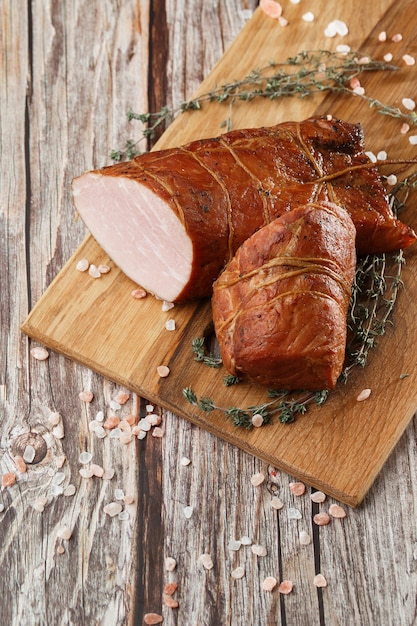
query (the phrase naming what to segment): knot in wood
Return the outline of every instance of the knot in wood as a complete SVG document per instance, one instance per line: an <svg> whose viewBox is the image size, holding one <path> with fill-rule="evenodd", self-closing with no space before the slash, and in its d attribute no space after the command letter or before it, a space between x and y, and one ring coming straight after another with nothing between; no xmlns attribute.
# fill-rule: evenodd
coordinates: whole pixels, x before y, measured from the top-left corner
<svg viewBox="0 0 417 626"><path fill-rule="evenodd" d="M29 432L18 436L11 441L11 452L13 457L18 456L24 457L25 451L29 445L34 449L35 453L33 460L27 463L30 464L37 464L45 458L47 451L47 444L43 436L34 432Z"/></svg>

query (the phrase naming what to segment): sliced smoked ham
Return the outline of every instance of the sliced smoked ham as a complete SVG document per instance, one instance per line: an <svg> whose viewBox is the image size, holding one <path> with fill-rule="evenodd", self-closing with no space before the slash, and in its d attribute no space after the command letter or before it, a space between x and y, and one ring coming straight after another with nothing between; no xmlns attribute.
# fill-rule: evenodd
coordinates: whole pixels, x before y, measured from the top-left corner
<svg viewBox="0 0 417 626"><path fill-rule="evenodd" d="M286 214L262 228L244 242L213 286L212 306L214 326L224 366L231 374L248 379L274 389L292 389L321 390L334 388L343 367L345 354L347 326L346 319L356 267L355 228L345 209L330 203L310 203Z"/></svg>
<svg viewBox="0 0 417 626"><path fill-rule="evenodd" d="M328 200L346 207L357 229L357 247L359 254L389 251L407 247L415 241L416 235L409 227L394 218L377 168L371 164L364 152L361 126L325 118L312 118L305 121L283 123L274 127L231 131L217 138L198 140L181 147L143 154L132 160L83 174L72 182L76 209L95 239L124 273L147 290L165 300L182 301L211 295L212 283L243 241L260 228L293 208L309 202Z"/></svg>

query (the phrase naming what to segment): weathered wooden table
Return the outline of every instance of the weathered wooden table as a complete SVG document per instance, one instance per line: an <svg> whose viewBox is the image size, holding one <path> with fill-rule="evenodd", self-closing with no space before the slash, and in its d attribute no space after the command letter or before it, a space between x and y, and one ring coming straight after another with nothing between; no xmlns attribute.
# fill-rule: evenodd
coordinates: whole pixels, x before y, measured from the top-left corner
<svg viewBox="0 0 417 626"><path fill-rule="evenodd" d="M0 469L5 482L0 497L1 621L6 625L143 624L152 612L163 617L164 624L195 625L393 625L410 626L417 623L416 419L410 423L360 507L343 507L348 515L325 526L315 525L312 516L337 502L328 497L322 505L311 501L311 487L300 497L290 491L293 478L160 407L149 408L149 401L130 392L127 401L118 394L127 390L53 351L45 361L34 359L30 350L36 345L20 332L21 323L86 235L84 224L74 219L70 189L71 179L82 171L110 163L110 150L121 147L136 134L125 112L156 110L189 98L251 16L258 3L252 0L165 1L99 0L60 2L0 0L1 21L0 56L0 213L1 223L0 268L1 371L0 388ZM122 419L143 417L150 412L162 418L160 430L141 439L92 433L91 422L115 413ZM267 576L294 583L290 594L262 589ZM318 29L325 3L318 0L302 8L314 12ZM371 3L378 20L393 2ZM83 402L78 395L84 390L93 391L93 402ZM291 17L298 8L283 1L284 15ZM328 580L326 588L313 583L319 572ZM263 472L266 481L255 487L250 479ZM274 495L285 505L280 511L270 506ZM210 555L214 567L207 568L202 555ZM7 485L7 474L17 477L16 484ZM254 546L266 548L266 555L260 556ZM417 18L402 15L403 25ZM398 32L397 23L391 23L390 35ZM26 456L27 472L17 459ZM416 53L415 35L409 46Z"/></svg>

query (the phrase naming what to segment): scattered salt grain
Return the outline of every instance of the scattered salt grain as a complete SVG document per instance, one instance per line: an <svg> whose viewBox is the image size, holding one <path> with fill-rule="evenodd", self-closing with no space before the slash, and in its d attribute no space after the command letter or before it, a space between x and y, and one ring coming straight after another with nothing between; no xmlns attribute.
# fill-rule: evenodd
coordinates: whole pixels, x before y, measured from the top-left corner
<svg viewBox="0 0 417 626"><path fill-rule="evenodd" d="M329 524L330 520L330 516L327 513L324 512L314 515L313 520L315 524L319 526L323 526Z"/></svg>
<svg viewBox="0 0 417 626"><path fill-rule="evenodd" d="M78 261L76 265L76 269L80 272L85 272L89 267L89 261L86 259L82 259Z"/></svg>
<svg viewBox="0 0 417 626"><path fill-rule="evenodd" d="M134 497L130 495L125 495L123 498L124 503L130 505L131 503L132 505L134 501Z"/></svg>
<svg viewBox="0 0 417 626"><path fill-rule="evenodd" d="M403 37L402 34L398 33L391 38L391 40L392 42L397 43L401 41L402 41Z"/></svg>
<svg viewBox="0 0 417 626"><path fill-rule="evenodd" d="M57 426L53 428L52 432L53 436L57 439L63 439L64 437L64 428L62 423L61 423L57 425Z"/></svg>
<svg viewBox="0 0 417 626"><path fill-rule="evenodd" d="M206 553L204 553L200 555L200 561L204 567L204 568L208 570L212 569L214 565L211 557L210 554Z"/></svg>
<svg viewBox="0 0 417 626"><path fill-rule="evenodd" d="M114 491L114 496L116 500L123 500L125 495L123 490L119 488L116 488Z"/></svg>
<svg viewBox="0 0 417 626"><path fill-rule="evenodd" d="M172 557L166 557L165 560L165 567L166 571L173 571L176 567L177 564L175 559Z"/></svg>
<svg viewBox="0 0 417 626"><path fill-rule="evenodd" d="M33 358L40 361L43 361L49 358L49 353L45 348L39 346L32 348L30 352Z"/></svg>
<svg viewBox="0 0 417 626"><path fill-rule="evenodd" d="M75 494L76 493L76 489L75 485L71 484L69 484L64 490L63 495L67 497L69 497Z"/></svg>
<svg viewBox="0 0 417 626"><path fill-rule="evenodd" d="M122 510L118 515L118 519L121 521L126 521L130 519L130 515L128 511L126 510Z"/></svg>
<svg viewBox="0 0 417 626"><path fill-rule="evenodd" d="M152 413L154 410L154 406L149 404L147 405L146 406L146 410L148 413Z"/></svg>
<svg viewBox="0 0 417 626"><path fill-rule="evenodd" d="M157 371L158 375L162 378L164 378L168 376L170 372L170 370L168 366L161 365L157 367Z"/></svg>
<svg viewBox="0 0 417 626"><path fill-rule="evenodd" d="M97 464L91 464L90 467L91 473L92 471L93 476L100 478L102 478L104 474L104 468L101 466Z"/></svg>
<svg viewBox="0 0 417 626"><path fill-rule="evenodd" d="M34 447L30 445L27 445L24 450L23 455L23 459L25 463L32 463L34 460L36 455L36 451Z"/></svg>
<svg viewBox="0 0 417 626"><path fill-rule="evenodd" d="M315 18L314 14L310 11L305 13L304 13L302 17L303 21L308 22L313 22Z"/></svg>
<svg viewBox="0 0 417 626"><path fill-rule="evenodd" d="M65 473L63 472L56 472L53 478L53 483L57 485L61 485L64 482L65 478Z"/></svg>
<svg viewBox="0 0 417 626"><path fill-rule="evenodd" d="M50 488L50 493L52 497L57 497L64 494L64 488L60 485L52 484Z"/></svg>
<svg viewBox="0 0 417 626"><path fill-rule="evenodd" d="M317 587L318 587L322 588L327 586L327 582L324 576L320 573L316 575L313 580L313 584Z"/></svg>
<svg viewBox="0 0 417 626"><path fill-rule="evenodd" d="M152 436L156 438L162 438L164 434L164 433L163 429L157 426L152 430Z"/></svg>
<svg viewBox="0 0 417 626"><path fill-rule="evenodd" d="M92 392L83 390L79 393L79 397L82 402L87 403L91 403L94 397Z"/></svg>
<svg viewBox="0 0 417 626"><path fill-rule="evenodd" d="M288 25L288 20L282 16L281 15L278 19L280 26L284 27Z"/></svg>
<svg viewBox="0 0 417 626"><path fill-rule="evenodd" d="M324 32L325 36L332 38L337 35L341 36L345 36L349 33L346 23L340 20L334 20L328 24Z"/></svg>
<svg viewBox="0 0 417 626"><path fill-rule="evenodd" d="M413 135L409 136L409 143L412 145L417 145L417 135Z"/></svg>
<svg viewBox="0 0 417 626"><path fill-rule="evenodd" d="M304 494L306 489L305 484L301 482L293 482L289 483L289 488L292 494L296 496L300 496Z"/></svg>
<svg viewBox="0 0 417 626"><path fill-rule="evenodd" d="M8 472L2 475L2 487L9 487L13 486L16 482L17 478L16 474L13 472Z"/></svg>
<svg viewBox="0 0 417 626"><path fill-rule="evenodd" d="M117 416L113 415L109 417L108 417L103 424L103 428L107 430L112 430L118 427L118 426L120 422L120 418Z"/></svg>
<svg viewBox="0 0 417 626"><path fill-rule="evenodd" d="M119 424L118 426L119 428L122 432L132 434L132 430L131 426L127 420L126 419L122 419Z"/></svg>
<svg viewBox="0 0 417 626"><path fill-rule="evenodd" d="M62 526L57 532L57 537L64 540L68 540L70 539L72 535L72 531L66 526Z"/></svg>
<svg viewBox="0 0 417 626"><path fill-rule="evenodd" d="M5 507L3 503L0 503L0 513L2 513L5 509Z"/></svg>
<svg viewBox="0 0 417 626"><path fill-rule="evenodd" d="M281 594L290 594L293 589L293 584L292 582L288 580L285 580L281 582L278 589Z"/></svg>
<svg viewBox="0 0 417 626"><path fill-rule="evenodd" d="M18 455L13 458L17 470L19 473L23 473L27 472L27 466L22 456Z"/></svg>
<svg viewBox="0 0 417 626"><path fill-rule="evenodd" d="M193 513L194 507L190 506L187 506L183 508L183 512L186 519L190 519Z"/></svg>
<svg viewBox="0 0 417 626"><path fill-rule="evenodd" d="M301 545L306 545L310 544L311 540L311 538L309 534L306 531L302 530L299 534L299 541Z"/></svg>
<svg viewBox="0 0 417 626"><path fill-rule="evenodd" d="M147 417L140 420L139 419L138 425L139 429L147 432L151 430L151 424Z"/></svg>
<svg viewBox="0 0 417 626"><path fill-rule="evenodd" d="M321 491L318 491L311 493L310 498L312 502L317 503L323 503L326 499L326 494L325 494Z"/></svg>
<svg viewBox="0 0 417 626"><path fill-rule="evenodd" d="M104 506L104 512L111 517L115 517L115 516L119 515L123 508L121 504L117 502L112 502Z"/></svg>
<svg viewBox="0 0 417 626"><path fill-rule="evenodd" d="M267 555L267 551L266 547L258 544L255 544L251 546L251 549L254 554L258 556L265 556Z"/></svg>
<svg viewBox="0 0 417 626"><path fill-rule="evenodd" d="M101 277L101 274L97 266L93 264L91 264L88 270L88 273L91 277L96 279Z"/></svg>
<svg viewBox="0 0 417 626"><path fill-rule="evenodd" d="M163 619L163 616L156 613L148 613L144 615L143 620L145 624L149 626L153 626L162 623Z"/></svg>
<svg viewBox="0 0 417 626"><path fill-rule="evenodd" d="M294 520L298 520L302 518L302 516L301 512L297 509L293 507L290 507L288 510L288 519Z"/></svg>
<svg viewBox="0 0 417 626"><path fill-rule="evenodd" d="M97 438L105 438L107 435L107 433L105 429L101 426L97 426L94 431L95 434Z"/></svg>
<svg viewBox="0 0 417 626"><path fill-rule="evenodd" d="M109 431L109 437L113 439L119 439L122 431L117 427Z"/></svg>
<svg viewBox="0 0 417 626"><path fill-rule="evenodd" d="M54 412L49 416L48 420L51 426L55 426L59 424L60 420L60 415L58 412Z"/></svg>
<svg viewBox="0 0 417 626"><path fill-rule="evenodd" d="M366 151L365 153L366 155L372 163L376 163L377 159L374 153L370 151Z"/></svg>
<svg viewBox="0 0 417 626"><path fill-rule="evenodd" d="M383 58L385 62L386 61L388 63L392 61L393 57L392 53L386 53Z"/></svg>
<svg viewBox="0 0 417 626"><path fill-rule="evenodd" d="M93 474L93 471L90 466L90 468L83 467L79 469L79 473L83 479L84 478L87 479L92 478Z"/></svg>
<svg viewBox="0 0 417 626"><path fill-rule="evenodd" d="M174 319L170 319L165 322L165 329L168 331L174 331L176 327L176 324Z"/></svg>
<svg viewBox="0 0 417 626"><path fill-rule="evenodd" d="M164 587L164 594L167 595L171 596L174 594L178 587L178 584L174 582L168 582Z"/></svg>
<svg viewBox="0 0 417 626"><path fill-rule="evenodd" d="M366 400L370 397L371 393L371 389L367 388L368 389L363 389L358 395L356 399L357 399L358 402L361 402Z"/></svg>
<svg viewBox="0 0 417 626"><path fill-rule="evenodd" d="M397 176L394 174L390 174L392 175L387 176L386 181L388 185L392 186L396 185L397 181Z"/></svg>
<svg viewBox="0 0 417 626"><path fill-rule="evenodd" d="M129 400L130 396L129 392L119 391L116 395L114 399L121 405L124 405Z"/></svg>
<svg viewBox="0 0 417 626"><path fill-rule="evenodd" d="M125 445L129 444L132 441L133 437L131 433L126 432L122 432L119 438L121 443Z"/></svg>
<svg viewBox="0 0 417 626"><path fill-rule="evenodd" d="M251 476L251 483L253 486L257 486L261 485L264 481L265 479L265 475L261 472L257 473L255 473L255 474Z"/></svg>
<svg viewBox="0 0 417 626"><path fill-rule="evenodd" d="M241 541L233 539L232 538L229 542L228 547L229 550L234 551L238 551L240 548L242 544L241 545Z"/></svg>
<svg viewBox="0 0 417 626"><path fill-rule="evenodd" d="M275 588L277 584L277 580L275 577L269 576L264 579L264 580L262 584L262 589L266 591L271 591Z"/></svg>
<svg viewBox="0 0 417 626"><path fill-rule="evenodd" d="M410 128L409 124L405 123L403 123L401 127L400 132L402 134L407 134L409 132Z"/></svg>
<svg viewBox="0 0 417 626"><path fill-rule="evenodd" d="M110 410L115 411L116 411L120 410L121 406L119 402L118 402L114 399L110 401L109 406Z"/></svg>
<svg viewBox="0 0 417 626"><path fill-rule="evenodd" d="M55 458L55 465L57 469L62 468L65 463L66 459L66 455L60 455Z"/></svg>
<svg viewBox="0 0 417 626"><path fill-rule="evenodd" d="M147 435L147 431L143 431L141 430L137 435L137 439L141 440L145 439Z"/></svg>
<svg viewBox="0 0 417 626"><path fill-rule="evenodd" d="M160 425L162 421L162 417L159 415L151 413L146 416L146 420L150 423L151 426L155 426Z"/></svg>
<svg viewBox="0 0 417 626"><path fill-rule="evenodd" d="M110 468L106 470L105 470L102 476L102 479L105 480L110 480L114 477L115 473L115 472L114 468Z"/></svg>
<svg viewBox="0 0 417 626"><path fill-rule="evenodd" d="M247 536L245 535L240 538L241 544L247 546L252 544L252 540Z"/></svg>
<svg viewBox="0 0 417 626"><path fill-rule="evenodd" d="M108 265L104 264L100 264L97 268L100 274L106 274L110 272L111 270L111 269Z"/></svg>
<svg viewBox="0 0 417 626"><path fill-rule="evenodd" d="M260 414L254 414L252 417L251 421L253 426L257 428L263 425L264 419L262 415Z"/></svg>
<svg viewBox="0 0 417 626"><path fill-rule="evenodd" d="M415 101L413 99L409 98L403 98L402 101L404 108L411 111L415 109L416 105Z"/></svg>
<svg viewBox="0 0 417 626"><path fill-rule="evenodd" d="M92 452L84 451L80 453L79 458L79 463L80 463L84 465L89 464L93 457Z"/></svg>
<svg viewBox="0 0 417 626"><path fill-rule="evenodd" d="M343 54L347 54L350 52L351 48L349 45L345 44L340 44L336 46L336 51L339 53Z"/></svg>
<svg viewBox="0 0 417 626"><path fill-rule="evenodd" d="M147 296L147 292L143 289L140 288L136 289L131 292L131 296L136 299L142 299L146 297Z"/></svg>
<svg viewBox="0 0 417 626"><path fill-rule="evenodd" d="M415 58L412 56L408 54L404 54L402 58L406 65L411 66L415 65Z"/></svg>
<svg viewBox="0 0 417 626"><path fill-rule="evenodd" d="M170 608L178 608L179 604L178 601L173 598L169 595L165 595L164 597L163 595L163 601L165 605L166 606Z"/></svg>
<svg viewBox="0 0 417 626"><path fill-rule="evenodd" d="M180 465L184 466L188 466L191 462L191 460L187 457L182 457L180 460Z"/></svg>
<svg viewBox="0 0 417 626"><path fill-rule="evenodd" d="M354 87L352 91L352 93L353 93L357 95L364 95L365 93L365 89L361 85L357 85L359 86Z"/></svg>
<svg viewBox="0 0 417 626"><path fill-rule="evenodd" d="M381 31L378 36L378 40L381 42L385 42L387 39L387 35L386 31Z"/></svg>
<svg viewBox="0 0 417 626"><path fill-rule="evenodd" d="M40 496L32 502L32 506L35 510L39 512L43 512L46 505L48 501L46 497L47 496Z"/></svg>
<svg viewBox="0 0 417 626"><path fill-rule="evenodd" d="M56 550L57 554L61 555L65 553L65 548L61 545L59 545Z"/></svg>
<svg viewBox="0 0 417 626"><path fill-rule="evenodd" d="M377 153L377 160L379 161L383 161L387 159L387 152L383 150Z"/></svg>
<svg viewBox="0 0 417 626"><path fill-rule="evenodd" d="M276 510L279 510L283 508L284 504L277 496L274 496L271 500L271 507Z"/></svg>
<svg viewBox="0 0 417 626"><path fill-rule="evenodd" d="M332 517L341 519L342 518L346 517L346 512L344 508L337 504L331 504L329 508L329 513Z"/></svg>
<svg viewBox="0 0 417 626"><path fill-rule="evenodd" d="M235 579L240 579L244 577L245 573L245 571L244 567L241 566L237 566L231 573L231 577Z"/></svg>
<svg viewBox="0 0 417 626"><path fill-rule="evenodd" d="M259 5L264 12L267 16L273 19L277 19L281 16L282 12L282 8L280 4L274 0L260 0Z"/></svg>
<svg viewBox="0 0 417 626"><path fill-rule="evenodd" d="M162 306L161 308L163 312L166 312L170 310L175 307L174 303L165 301L163 301Z"/></svg>

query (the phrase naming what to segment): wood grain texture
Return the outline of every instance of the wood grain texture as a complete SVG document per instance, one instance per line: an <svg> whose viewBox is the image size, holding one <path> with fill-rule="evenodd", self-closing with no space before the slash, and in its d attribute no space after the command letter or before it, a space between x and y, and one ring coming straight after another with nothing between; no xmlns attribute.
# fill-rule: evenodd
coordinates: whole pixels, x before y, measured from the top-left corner
<svg viewBox="0 0 417 626"><path fill-rule="evenodd" d="M351 505L360 503L416 410L417 404L417 359L412 351L396 353L394 347L403 336L413 344L417 332L410 303L417 297L417 282L415 276L416 251L412 248L406 253L407 267L404 273L407 291L401 295L396 314L395 331L387 334L370 360L365 372L356 371L345 385L339 386L323 407L313 407L290 428L277 425L248 432L225 422L223 412L215 411L208 416L189 404L181 393L181 388L192 387L199 397L210 397L219 405L235 406L242 407L258 405L266 401L265 389L252 385L238 385L222 391L223 371L205 368L191 359L191 344L194 337L203 336L211 320L210 305L200 303L177 307L172 314L177 330L168 334L164 325L167 317L156 300L149 298L137 302L129 296L135 286L115 266L105 278L98 281L75 271L76 260L86 258L97 264L104 262L111 263L92 239L87 238L25 321L24 330L35 339L177 413L230 442ZM332 13L325 14L317 30L305 31L298 7L297 27L283 29L261 11L257 12L196 93L207 93L217 84L249 73L255 65L265 66L275 53L282 57L296 54L299 49L298 39L303 34L307 49L319 49L323 39L322 32ZM399 128L396 119L380 129L378 143L372 140L381 120L367 104L356 111L356 98L320 97L298 101L297 120L313 115L319 105L324 112L355 122L360 118L368 140L376 153L383 147L391 154L398 140ZM193 137L218 134L226 107L214 106L178 117L158 141L156 147L185 143ZM282 121L289 112L264 101L252 103L251 107L236 106L237 127L245 127ZM382 101L389 101L389 92L399 83L394 75L383 80L376 73L366 80L366 89ZM356 19L353 10L348 20L361 42L378 41L376 26ZM400 94L412 92L415 74L412 68L402 69ZM355 400L362 388L372 388L372 396L364 406ZM172 374L166 379L160 380L156 372L158 365L168 365ZM403 139L402 158L413 158L413 149ZM110 315L119 329L117 333L105 331ZM417 228L417 219L409 211L404 219ZM384 29L385 13L381 12L378 28ZM369 54L376 54L376 44L369 43ZM391 356L390 370L380 367ZM363 411L368 415L364 425L359 418ZM404 54L405 48L399 45L398 54ZM94 308L95 318L91 323L91 312ZM405 372L409 375L405 380L400 377Z"/></svg>
<svg viewBox="0 0 417 626"><path fill-rule="evenodd" d="M147 2L30 2L0 2L0 153L0 228L1 318L0 349L1 473L14 469L11 446L21 432L42 433L49 444L46 458L0 493L0 560L2 571L0 615L4 624L31 626L35 624L142 624L144 614L153 611L163 614L165 625L219 624L370 625L392 623L410 626L415 623L416 569L416 419L405 431L360 508L320 529L311 522L314 512L328 509L332 497L321 506L310 503L310 487L300 499L290 494L289 483L294 478L166 410L154 407L163 417L164 436L125 445L114 439L97 440L87 428L99 409L110 415L110 400L121 387L56 353L43 363L31 359L29 349L35 344L18 330L27 313L86 236L81 222L74 222L68 183L79 171L106 164L110 150L121 145L137 131L125 122L126 109L145 110L153 79L149 72L150 9ZM168 38L160 55L166 59L166 101L177 102L191 95L245 23L256 1L165 1ZM414 45L415 19L408 4L377 2L372 3L372 23L381 17L390 35L404 26L404 48ZM92 451L96 462L116 470L113 480L81 479L79 453L87 449ZM115 487L135 496L126 521L108 518L102 508L114 499ZM261 590L263 578L272 575L294 580L294 592L287 597ZM245 535L268 548L267 557L255 557L249 547L229 551L229 540ZM162 585L170 580L178 582L178 610L162 606ZM75 484L75 496L52 496L50 489L58 471L65 472L64 486ZM146 414L146 402L134 394L118 414ZM59 411L65 428L64 439L52 436L50 416ZM385 23L383 15L393 4L409 18L399 24L397 15ZM319 569L328 578L328 588L316 590L311 578ZM208 572L199 563L199 555L206 550L212 553L214 568ZM84 388L93 390L95 398L89 406L79 402L78 393ZM326 19L322 2L310 0L309 7L320 20ZM56 532L66 523L74 533L68 542L59 540ZM263 470L267 480L257 489L250 484L251 475ZM281 497L285 507L277 513L269 506L273 492ZM35 500L46 493L48 501L43 514L32 507ZM308 546L300 546L297 533L305 528L313 539ZM244 579L234 581L229 574L238 565L246 566ZM173 572L166 572L163 559L175 556L178 565ZM284 13L294 21L294 5L283 1ZM337 14L348 22L353 8L349 4ZM289 507L299 508L301 520L289 520ZM297 102L284 102L285 113L296 112ZM193 516L187 521L182 508L194 505ZM354 47L359 39L352 31L347 39ZM192 459L189 467L179 464L182 456ZM57 468L61 454L67 457L62 469ZM187 56L189 45L202 53ZM65 554L57 554L59 544L65 548ZM307 28L323 28L318 21ZM398 56L398 47L386 44Z"/></svg>

